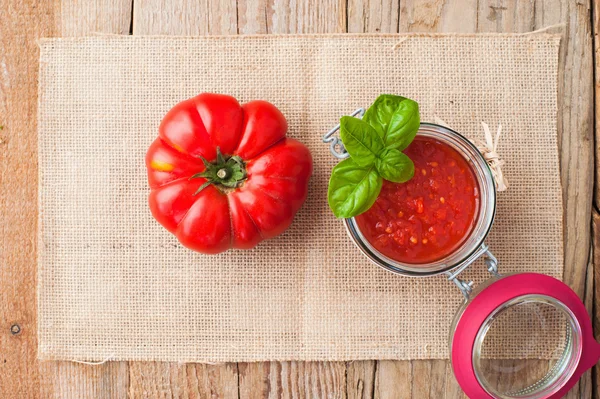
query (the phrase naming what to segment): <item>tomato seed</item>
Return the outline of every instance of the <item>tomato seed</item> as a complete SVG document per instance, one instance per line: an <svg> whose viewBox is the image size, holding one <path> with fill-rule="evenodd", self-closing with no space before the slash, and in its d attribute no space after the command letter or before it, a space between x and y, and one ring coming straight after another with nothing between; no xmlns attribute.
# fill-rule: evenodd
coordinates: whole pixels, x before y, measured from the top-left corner
<svg viewBox="0 0 600 399"><path fill-rule="evenodd" d="M421 214L422 213L424 212L424 205L422 199L421 199L417 201L417 213Z"/></svg>
<svg viewBox="0 0 600 399"><path fill-rule="evenodd" d="M417 138L407 149L407 153L415 164L415 177L408 182L400 184L384 181L382 190L374 206L364 214L357 217L360 229L368 240L380 251L393 259L418 263L425 263L451 252L455 247L469 232L476 217L476 203L479 192L476 179L467 162L461 155L445 145L434 140Z"/></svg>

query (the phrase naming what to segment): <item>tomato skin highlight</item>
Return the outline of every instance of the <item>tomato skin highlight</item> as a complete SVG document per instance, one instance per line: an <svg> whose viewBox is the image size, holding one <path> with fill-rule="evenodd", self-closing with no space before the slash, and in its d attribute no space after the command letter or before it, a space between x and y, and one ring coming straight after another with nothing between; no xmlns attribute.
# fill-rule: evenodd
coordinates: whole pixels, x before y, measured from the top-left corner
<svg viewBox="0 0 600 399"><path fill-rule="evenodd" d="M242 107L244 115L243 122L243 131L241 140L235 153L244 159L252 159L285 137L287 130L287 122L283 114L273 105L265 101L257 100L243 105Z"/></svg>
<svg viewBox="0 0 600 399"><path fill-rule="evenodd" d="M231 248L250 249L263 240L277 236L290 226L296 213L307 197L309 180L313 170L311 155L307 147L295 140L285 137L288 123L282 113L273 105L265 101L252 101L241 106L233 96L205 93L175 105L165 116L159 127L159 136L150 146L146 155L146 164L150 188L149 205L152 214L159 223L176 236L183 245L198 252L209 254L219 253ZM209 172L213 165L217 170L223 167L228 171L221 171L223 176L234 178L233 186L209 176L198 174ZM223 159L216 157L219 149ZM204 160L212 165L205 166ZM239 170L245 173L242 178Z"/></svg>
<svg viewBox="0 0 600 399"><path fill-rule="evenodd" d="M355 218L358 226L364 237L380 252L386 256L397 261L410 264L424 264L440 260L454 252L467 239L475 224L479 207L479 187L475 176L467 160L459 153L448 145L434 139L417 136L411 145L404 151L415 163L415 176L407 182L400 184L385 181L378 198L372 208Z"/></svg>
<svg viewBox="0 0 600 399"><path fill-rule="evenodd" d="M247 166L248 180L256 189L264 190L277 199L290 202L294 214L306 200L308 180L312 174L312 159L308 148L296 140L286 138L263 153L257 158L249 162Z"/></svg>
<svg viewBox="0 0 600 399"><path fill-rule="evenodd" d="M197 194L198 199L194 202L178 225L176 235L180 242L189 249L208 254L214 254L225 251L231 247L231 223L229 213L229 206L226 196L220 192L214 186L209 186Z"/></svg>
<svg viewBox="0 0 600 399"><path fill-rule="evenodd" d="M199 164L198 160L175 150L161 139L157 138L151 145L147 152L146 163L150 188L156 188L178 179L189 177L190 170L194 170L196 174L205 170L204 164Z"/></svg>

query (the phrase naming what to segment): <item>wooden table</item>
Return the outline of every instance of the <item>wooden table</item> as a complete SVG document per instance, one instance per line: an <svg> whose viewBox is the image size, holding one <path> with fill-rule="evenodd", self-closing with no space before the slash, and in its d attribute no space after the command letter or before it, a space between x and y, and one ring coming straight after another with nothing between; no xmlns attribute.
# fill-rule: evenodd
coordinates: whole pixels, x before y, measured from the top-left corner
<svg viewBox="0 0 600 399"><path fill-rule="evenodd" d="M600 217L597 212L600 196L600 178L593 173L598 147L594 141L594 120L599 127L600 111L594 104L594 90L600 95L600 69L594 65L594 49L599 57L600 0L227 0L0 0L0 126L0 222L2 227L0 254L0 398L143 398L234 397L463 398L447 361L396 361L235 363L223 365L184 364L149 362L110 362L96 367L67 362L40 362L36 360L36 223L37 201L36 122L38 54L37 37L86 35L94 32L142 35L194 35L217 34L359 32L526 32L562 23L563 40L560 55L558 132L565 213L565 279L585 301L596 317L600 314L594 301L600 290L593 282L600 282L600 233L591 234L600 230ZM573 398L600 397L597 384L598 369L584 376L568 397ZM593 258L593 246L599 249Z"/></svg>

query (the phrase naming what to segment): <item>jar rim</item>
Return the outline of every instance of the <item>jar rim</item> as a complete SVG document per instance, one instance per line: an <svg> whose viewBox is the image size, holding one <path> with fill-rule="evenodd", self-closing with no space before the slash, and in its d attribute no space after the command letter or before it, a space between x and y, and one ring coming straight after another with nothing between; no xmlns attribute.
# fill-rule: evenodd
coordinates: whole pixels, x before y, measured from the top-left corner
<svg viewBox="0 0 600 399"><path fill-rule="evenodd" d="M434 138L439 140L457 150L472 166L479 186L480 198L479 208L473 229L465 239L456 249L446 256L436 261L425 263L406 263L395 260L381 253L364 237L354 217L345 219L344 223L348 234L360 251L373 263L393 273L410 276L428 276L440 274L458 267L480 249L492 227L496 211L496 189L493 174L483 156L474 144L468 139L459 133L447 127L431 123L421 123L417 135Z"/></svg>
<svg viewBox="0 0 600 399"><path fill-rule="evenodd" d="M579 363L582 349L582 330L577 318L569 307L559 300L547 295L532 293L518 296L501 304L488 316L479 328L473 347L472 359L475 376L480 385L492 396L504 399L519 397L531 399L546 398L560 390L573 375ZM481 360L483 360L483 343L491 327L501 313L512 307L531 303L548 305L557 310L565 317L569 327L566 332L566 343L561 356L555 365L538 381L511 394L507 394L500 392L488 382L481 367Z"/></svg>

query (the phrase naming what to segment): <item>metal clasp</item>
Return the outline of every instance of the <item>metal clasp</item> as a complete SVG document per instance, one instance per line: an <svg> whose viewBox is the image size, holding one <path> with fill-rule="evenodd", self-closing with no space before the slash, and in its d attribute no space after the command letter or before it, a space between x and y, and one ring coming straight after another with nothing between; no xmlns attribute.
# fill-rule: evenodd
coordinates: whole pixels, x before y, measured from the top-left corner
<svg viewBox="0 0 600 399"><path fill-rule="evenodd" d="M330 151L332 155L339 159L344 159L350 157L344 146L340 138L333 136L340 128L340 124L338 124L323 136L323 143L330 143ZM364 116L365 110L364 108L359 108L349 115L351 116L361 118Z"/></svg>
<svg viewBox="0 0 600 399"><path fill-rule="evenodd" d="M452 270L443 273L448 276L448 280L456 284L467 301L469 298L473 288L474 282L461 279L458 276L474 262L482 256L484 257L484 262L488 271L495 277L499 277L501 276L498 270L498 259L493 255L488 246L485 243L460 265Z"/></svg>

